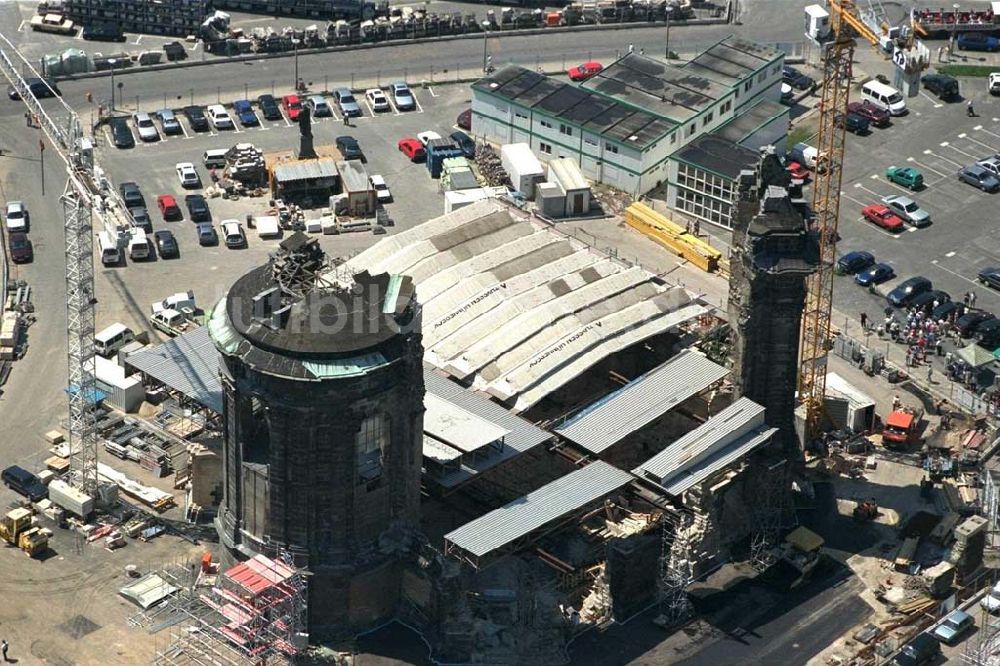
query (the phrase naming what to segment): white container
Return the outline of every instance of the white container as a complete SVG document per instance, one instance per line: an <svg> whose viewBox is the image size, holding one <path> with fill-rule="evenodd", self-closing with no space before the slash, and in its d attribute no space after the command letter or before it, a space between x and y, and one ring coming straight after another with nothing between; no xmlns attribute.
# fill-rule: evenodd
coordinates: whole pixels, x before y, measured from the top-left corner
<svg viewBox="0 0 1000 666"><path fill-rule="evenodd" d="M535 156L527 143L504 144L501 148L501 164L509 176L514 189L520 192L528 199L534 199L535 184L544 180L544 170L540 162Z"/></svg>
<svg viewBox="0 0 1000 666"><path fill-rule="evenodd" d="M93 499L60 479L53 479L48 486L50 500L67 511L81 518L88 518L93 512Z"/></svg>

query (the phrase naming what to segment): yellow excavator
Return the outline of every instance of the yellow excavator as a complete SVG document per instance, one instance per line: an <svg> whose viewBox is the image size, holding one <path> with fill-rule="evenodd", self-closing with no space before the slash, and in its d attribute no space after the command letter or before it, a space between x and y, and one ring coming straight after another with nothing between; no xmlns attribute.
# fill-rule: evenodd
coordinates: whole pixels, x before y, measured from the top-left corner
<svg viewBox="0 0 1000 666"><path fill-rule="evenodd" d="M19 548L31 557L44 552L48 549L48 535L37 526L32 526L32 512L24 508L16 508L7 513L0 521L0 538L9 543Z"/></svg>

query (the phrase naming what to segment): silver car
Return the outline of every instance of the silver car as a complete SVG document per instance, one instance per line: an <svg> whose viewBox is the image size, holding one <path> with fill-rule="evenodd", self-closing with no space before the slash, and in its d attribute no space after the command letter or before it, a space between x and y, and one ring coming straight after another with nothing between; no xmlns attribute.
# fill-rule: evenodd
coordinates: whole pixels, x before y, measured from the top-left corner
<svg viewBox="0 0 1000 666"><path fill-rule="evenodd" d="M313 117L329 117L333 115L332 110L324 97L320 95L313 95L306 100L306 104L311 110Z"/></svg>
<svg viewBox="0 0 1000 666"><path fill-rule="evenodd" d="M893 195L891 196L883 197L882 202L906 222L916 227L921 227L929 225L931 221L930 214L919 206L916 202L908 197L900 195Z"/></svg>
<svg viewBox="0 0 1000 666"><path fill-rule="evenodd" d="M334 93L337 102L344 116L362 116L361 109L353 95L350 89L344 88L338 88Z"/></svg>
<svg viewBox="0 0 1000 666"><path fill-rule="evenodd" d="M154 114L159 118L163 132L168 135L179 134L183 131L180 123L171 109L163 109Z"/></svg>
<svg viewBox="0 0 1000 666"><path fill-rule="evenodd" d="M157 141L161 138L149 114L145 112L138 112L133 115L133 121L138 132L140 139L146 142Z"/></svg>
<svg viewBox="0 0 1000 666"><path fill-rule="evenodd" d="M397 109L401 111L408 111L416 108L416 103L412 93L405 82L399 81L390 84L390 92Z"/></svg>

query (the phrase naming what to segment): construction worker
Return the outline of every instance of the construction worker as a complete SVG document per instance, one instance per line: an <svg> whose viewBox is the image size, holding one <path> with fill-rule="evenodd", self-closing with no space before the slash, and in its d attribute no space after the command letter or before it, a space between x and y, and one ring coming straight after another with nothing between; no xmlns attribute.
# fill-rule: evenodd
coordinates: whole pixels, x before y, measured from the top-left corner
<svg viewBox="0 0 1000 666"><path fill-rule="evenodd" d="M896 411L900 409L901 405L901 401L898 395L894 395L892 402L892 411Z"/></svg>

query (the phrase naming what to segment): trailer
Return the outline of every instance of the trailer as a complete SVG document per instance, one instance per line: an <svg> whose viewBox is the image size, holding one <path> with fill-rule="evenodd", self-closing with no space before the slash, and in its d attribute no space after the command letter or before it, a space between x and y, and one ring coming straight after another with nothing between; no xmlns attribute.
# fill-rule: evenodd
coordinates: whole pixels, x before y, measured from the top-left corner
<svg viewBox="0 0 1000 666"><path fill-rule="evenodd" d="M52 502L74 515L83 519L87 518L94 512L94 499L60 479L53 479L49 485L49 498Z"/></svg>
<svg viewBox="0 0 1000 666"><path fill-rule="evenodd" d="M545 174L543 167L531 150L527 143L504 144L501 148L501 164L508 175L515 191L520 192L527 199L534 199L535 189L535 183L543 181Z"/></svg>

